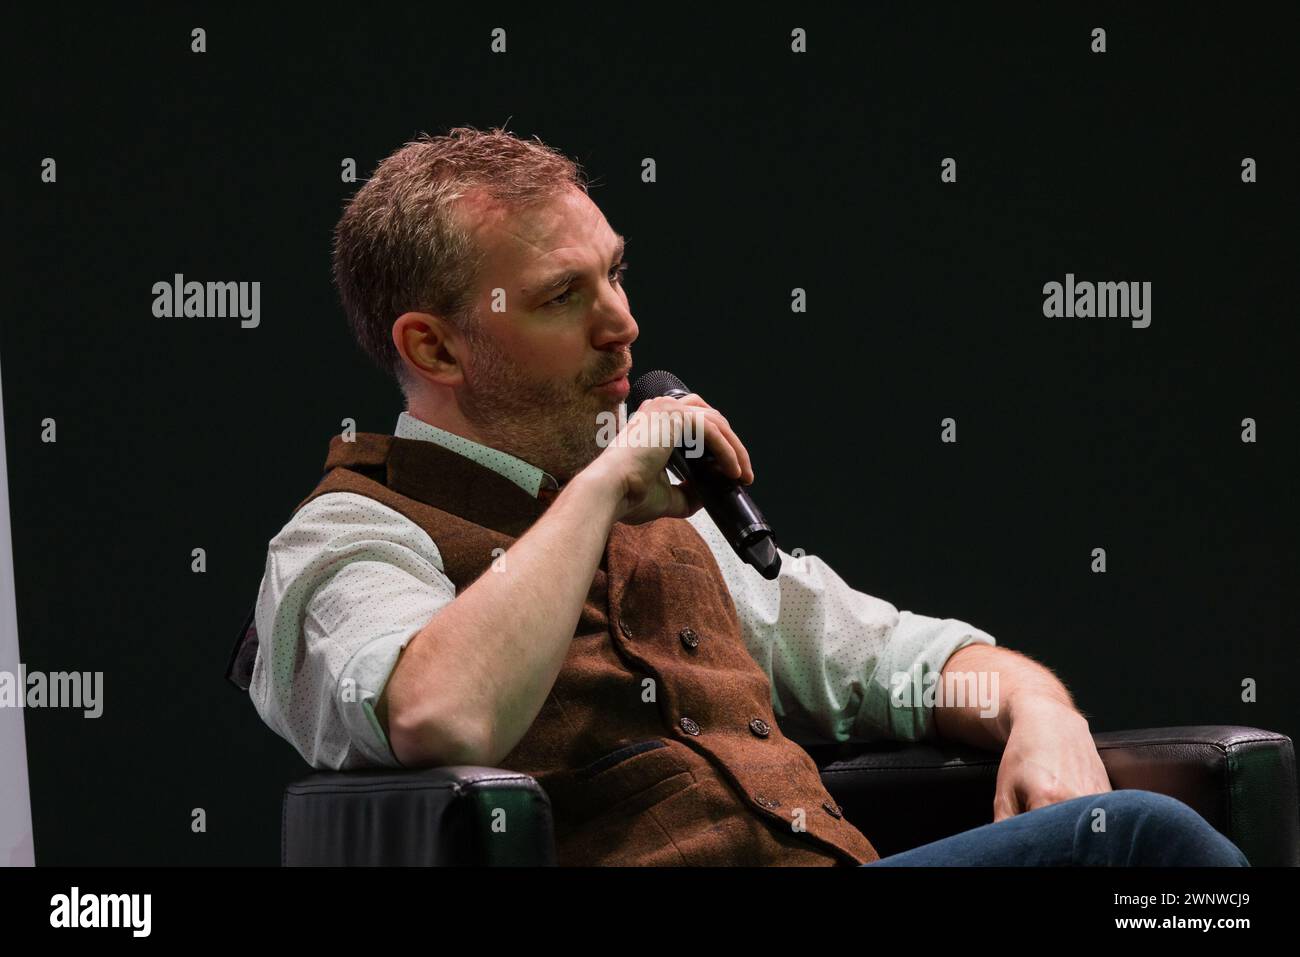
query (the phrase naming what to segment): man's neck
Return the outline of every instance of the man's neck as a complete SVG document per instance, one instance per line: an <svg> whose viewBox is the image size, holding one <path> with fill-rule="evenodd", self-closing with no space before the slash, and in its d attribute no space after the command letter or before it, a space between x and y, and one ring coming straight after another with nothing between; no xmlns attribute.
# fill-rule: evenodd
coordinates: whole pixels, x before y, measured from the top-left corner
<svg viewBox="0 0 1300 957"><path fill-rule="evenodd" d="M455 403L430 402L426 399L410 398L407 402L406 414L424 423L480 445L512 456L564 483L587 462L570 469L537 450L540 446L537 435L521 429L487 432L468 421Z"/></svg>

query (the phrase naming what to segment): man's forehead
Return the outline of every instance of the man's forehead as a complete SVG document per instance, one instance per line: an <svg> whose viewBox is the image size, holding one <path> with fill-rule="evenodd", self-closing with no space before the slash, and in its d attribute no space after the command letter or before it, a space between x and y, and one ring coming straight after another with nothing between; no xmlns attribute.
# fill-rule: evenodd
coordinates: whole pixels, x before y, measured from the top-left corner
<svg viewBox="0 0 1300 957"><path fill-rule="evenodd" d="M601 245L614 244L618 238L595 205L583 194L572 191L566 196L553 198L526 208L514 210L480 200L470 204L475 231L484 247L513 259L529 262L561 249L587 245L593 241Z"/></svg>

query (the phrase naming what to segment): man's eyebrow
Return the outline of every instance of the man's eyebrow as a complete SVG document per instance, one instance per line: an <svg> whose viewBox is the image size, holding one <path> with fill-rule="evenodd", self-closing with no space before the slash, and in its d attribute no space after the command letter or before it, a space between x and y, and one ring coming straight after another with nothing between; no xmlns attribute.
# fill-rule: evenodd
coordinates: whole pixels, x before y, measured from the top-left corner
<svg viewBox="0 0 1300 957"><path fill-rule="evenodd" d="M567 286L581 277L581 273L575 270L566 270L556 275L540 280L536 283L521 288L524 296L531 296L544 292L556 291ZM623 257L627 242L626 238L620 234L616 234L616 242L611 259L611 264L617 264Z"/></svg>

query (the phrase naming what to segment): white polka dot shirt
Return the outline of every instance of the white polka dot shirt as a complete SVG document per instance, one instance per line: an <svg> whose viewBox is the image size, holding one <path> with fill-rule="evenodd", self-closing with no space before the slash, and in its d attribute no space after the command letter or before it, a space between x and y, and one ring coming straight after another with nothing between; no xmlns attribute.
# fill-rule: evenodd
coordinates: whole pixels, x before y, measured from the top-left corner
<svg viewBox="0 0 1300 957"><path fill-rule="evenodd" d="M424 530L396 511L366 496L337 492L320 495L298 511L270 543L255 612L259 647L249 691L259 715L315 768L344 770L377 766L400 767L373 710L402 648L457 592L446 575L437 545ZM773 710L787 735L801 741L919 740L933 737L933 710L919 693L902 701L894 694L905 674L909 688L923 690L925 676L940 672L951 653L970 643L996 644L992 636L960 620L934 618L899 610L887 602L851 588L817 556L782 553L779 578L769 581L739 558L703 508L688 519L712 551L735 603L744 643L771 683ZM442 430L403 411L395 429L396 436L435 442L505 476L535 497L541 487L558 487L553 477L518 458Z"/></svg>

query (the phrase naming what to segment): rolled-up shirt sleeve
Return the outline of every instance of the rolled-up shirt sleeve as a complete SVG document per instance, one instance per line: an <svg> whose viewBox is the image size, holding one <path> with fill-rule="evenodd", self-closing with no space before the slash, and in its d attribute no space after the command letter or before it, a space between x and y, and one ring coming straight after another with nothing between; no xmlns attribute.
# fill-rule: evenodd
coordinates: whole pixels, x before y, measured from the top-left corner
<svg viewBox="0 0 1300 957"><path fill-rule="evenodd" d="M305 505L271 542L255 614L260 644L249 693L260 715L315 768L400 767L374 709L403 648L456 593L444 572L439 551L426 533L399 513L363 496L331 492Z"/></svg>
<svg viewBox="0 0 1300 957"><path fill-rule="evenodd" d="M891 603L852 588L819 557L781 552L782 564L778 578L769 581L738 557L708 515L702 509L688 519L709 545L732 594L746 646L771 680L773 710L784 732L791 737L839 742L885 740L918 741L935 737L932 699L915 691L929 687L954 651L971 643L997 644L992 635L961 620L926 616L897 608Z"/></svg>

